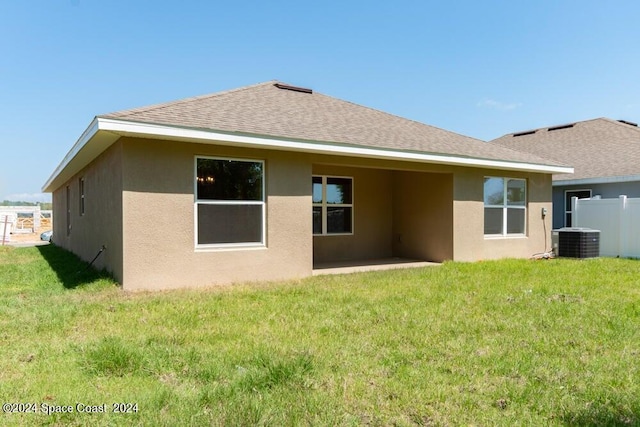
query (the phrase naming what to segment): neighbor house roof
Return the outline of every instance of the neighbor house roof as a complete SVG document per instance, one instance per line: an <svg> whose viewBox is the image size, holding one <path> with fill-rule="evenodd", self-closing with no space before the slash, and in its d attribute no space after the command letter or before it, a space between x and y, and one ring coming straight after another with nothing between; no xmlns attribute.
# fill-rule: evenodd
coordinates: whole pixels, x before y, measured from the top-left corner
<svg viewBox="0 0 640 427"><path fill-rule="evenodd" d="M640 180L640 129L635 123L604 118L590 120L509 134L491 141L491 145L498 145L549 158L573 166L574 174L553 174L553 180L556 185L563 185L605 182L616 182L634 180Z"/></svg>
<svg viewBox="0 0 640 427"><path fill-rule="evenodd" d="M311 90L271 81L233 90L97 116L44 186L45 191L52 191L68 179L73 171L95 157L118 138L124 135L219 144L228 144L275 149L447 164L542 172L571 172L563 163L499 146L345 101L321 94Z"/></svg>

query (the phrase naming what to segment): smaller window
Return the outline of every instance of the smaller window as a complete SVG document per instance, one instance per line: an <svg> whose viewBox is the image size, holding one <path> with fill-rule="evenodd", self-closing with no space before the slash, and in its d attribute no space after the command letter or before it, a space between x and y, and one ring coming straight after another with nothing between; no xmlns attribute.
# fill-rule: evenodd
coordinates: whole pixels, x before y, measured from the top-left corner
<svg viewBox="0 0 640 427"><path fill-rule="evenodd" d="M80 178L79 181L79 212L81 216L85 214L85 182L84 178Z"/></svg>
<svg viewBox="0 0 640 427"><path fill-rule="evenodd" d="M353 178L349 177L312 176L312 191L313 213L312 217L313 231L313 235L325 235L348 234L353 233Z"/></svg>
<svg viewBox="0 0 640 427"><path fill-rule="evenodd" d="M526 181L523 179L519 179L496 177L484 177L484 234L492 236L522 235L526 235Z"/></svg>

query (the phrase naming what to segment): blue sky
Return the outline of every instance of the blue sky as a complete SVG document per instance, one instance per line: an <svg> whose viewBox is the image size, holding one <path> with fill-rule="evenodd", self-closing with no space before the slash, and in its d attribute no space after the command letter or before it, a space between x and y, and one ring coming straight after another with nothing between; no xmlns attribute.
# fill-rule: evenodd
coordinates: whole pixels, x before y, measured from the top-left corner
<svg viewBox="0 0 640 427"><path fill-rule="evenodd" d="M395 1L391 2L351 1L194 1L0 0L0 199L50 201L40 188L95 115L239 87L274 79L314 89L319 92L477 138L487 140L516 131L600 117L640 121L640 24L640 2L632 1L437 1Z"/></svg>

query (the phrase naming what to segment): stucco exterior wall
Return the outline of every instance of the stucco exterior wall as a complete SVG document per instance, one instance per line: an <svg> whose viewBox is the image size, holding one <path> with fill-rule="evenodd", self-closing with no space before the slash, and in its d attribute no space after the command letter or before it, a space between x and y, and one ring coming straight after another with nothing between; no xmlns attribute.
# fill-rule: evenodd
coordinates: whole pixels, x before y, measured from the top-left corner
<svg viewBox="0 0 640 427"><path fill-rule="evenodd" d="M53 207L55 218L53 225L53 243L77 254L83 260L90 261L95 257L104 244L106 248L93 264L98 269L107 269L118 281L122 281L123 252L122 247L123 232L122 221L122 144L118 141L77 174L53 192ZM85 207L84 215L80 213L80 178L84 179ZM67 235L67 187L69 187L70 224L72 229Z"/></svg>
<svg viewBox="0 0 640 427"><path fill-rule="evenodd" d="M126 290L211 286L238 282L288 279L309 276L315 263L382 258L397 256L437 261L449 260L470 261L507 257L527 257L550 248L552 195L550 175L337 156L331 156L148 139L121 138L87 167L54 192L54 242L90 261L104 244L108 248L97 260L96 267L109 269ZM195 156L204 156L262 160L265 166L266 245L260 248L208 249L197 248L195 242ZM527 223L525 237L484 237L483 182L486 175L527 179ZM312 236L312 194L311 176L315 175L350 176L354 178L354 234L342 236ZM70 187L71 235L66 235L66 185ZM79 213L79 177L85 180L85 216ZM542 220L542 207L548 208L549 214Z"/></svg>
<svg viewBox="0 0 640 427"><path fill-rule="evenodd" d="M473 261L486 259L513 258L526 258L538 253L551 249L551 226L552 222L551 183L551 176L547 174L486 170L470 168L458 168L454 176L454 206L453 210L454 232L454 254L453 259L457 261ZM485 176L516 178L523 178L527 180L526 237L484 237L484 218L483 185ZM547 215L543 220L541 212L543 207L547 209Z"/></svg>
<svg viewBox="0 0 640 427"><path fill-rule="evenodd" d="M255 280L266 281L308 276L312 271L311 172L311 163L307 155L265 150L251 150L221 146L126 138L123 142L124 176L123 184L124 242L125 265L122 285L126 290L209 286ZM194 239L194 175L195 155L265 160L267 233L266 247L257 249L196 249Z"/></svg>
<svg viewBox="0 0 640 427"><path fill-rule="evenodd" d="M471 261L512 257L526 258L551 248L552 203L551 176L547 174L508 171L379 160L323 156L313 156L314 170L322 170L319 165L330 165L337 168L331 170L340 171L339 166L392 171L392 256L399 256L440 261L451 259L459 261ZM522 237L484 237L484 179L487 175L527 179L527 191L526 235ZM398 232L411 239L411 244L398 245ZM424 187L428 189L428 201L417 196ZM547 215L542 219L542 208L547 208ZM383 201L386 193L380 191ZM354 255L352 259L364 258ZM405 191L400 190L405 185Z"/></svg>
<svg viewBox="0 0 640 427"><path fill-rule="evenodd" d="M316 264L326 262L386 258L392 256L392 212L393 208L392 187L392 171L368 168L328 165L313 165L313 175L347 176L353 178L353 204L354 226L353 233L349 235L330 235L313 237L313 257ZM306 216L311 220L311 205ZM308 185L311 189L311 180Z"/></svg>
<svg viewBox="0 0 640 427"><path fill-rule="evenodd" d="M420 172L394 171L393 178L393 250L394 256L438 262L453 259L453 174L439 174Z"/></svg>

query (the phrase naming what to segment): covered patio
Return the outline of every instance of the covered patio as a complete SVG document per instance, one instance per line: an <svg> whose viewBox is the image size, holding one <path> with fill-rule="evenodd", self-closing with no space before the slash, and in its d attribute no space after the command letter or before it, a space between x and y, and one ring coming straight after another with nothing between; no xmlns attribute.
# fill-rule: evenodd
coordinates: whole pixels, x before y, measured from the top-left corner
<svg viewBox="0 0 640 427"><path fill-rule="evenodd" d="M313 164L313 201L314 223L313 246L313 274L327 274L433 265L453 257L453 173L388 169L360 166L348 166Z"/></svg>

